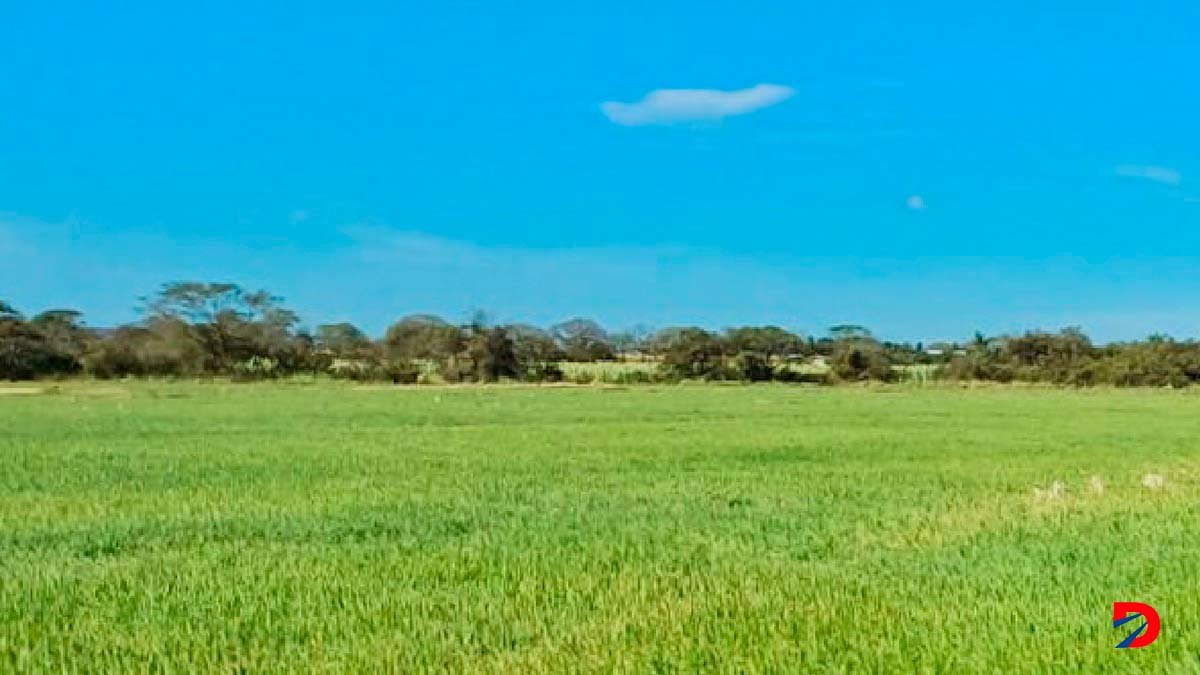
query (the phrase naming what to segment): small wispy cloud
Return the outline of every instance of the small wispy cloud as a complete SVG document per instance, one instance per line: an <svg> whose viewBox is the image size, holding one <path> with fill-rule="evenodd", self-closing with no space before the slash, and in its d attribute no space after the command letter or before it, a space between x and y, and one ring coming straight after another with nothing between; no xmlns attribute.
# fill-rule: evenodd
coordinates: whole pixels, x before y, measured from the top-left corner
<svg viewBox="0 0 1200 675"><path fill-rule="evenodd" d="M1116 174L1121 176L1147 179L1174 187L1180 185L1183 177L1178 170L1167 167L1148 165L1121 165L1116 168Z"/></svg>
<svg viewBox="0 0 1200 675"><path fill-rule="evenodd" d="M916 211L921 211L925 210L927 206L924 198L920 195L915 194L908 197L905 202L908 209Z"/></svg>
<svg viewBox="0 0 1200 675"><path fill-rule="evenodd" d="M745 89L729 91L712 89L658 89L650 92L638 102L629 103L610 101L601 104L601 110L610 121L623 126L635 126L693 121L716 121L727 117L746 114L781 102L793 96L795 92L790 86L763 83Z"/></svg>

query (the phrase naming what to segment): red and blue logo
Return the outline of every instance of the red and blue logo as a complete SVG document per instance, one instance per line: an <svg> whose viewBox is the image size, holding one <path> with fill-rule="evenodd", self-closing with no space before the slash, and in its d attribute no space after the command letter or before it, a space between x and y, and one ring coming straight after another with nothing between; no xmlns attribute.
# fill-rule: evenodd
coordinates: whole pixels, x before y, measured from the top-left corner
<svg viewBox="0 0 1200 675"><path fill-rule="evenodd" d="M1135 602L1113 602L1113 627L1117 628L1141 618L1145 620L1140 624L1126 638L1115 646L1120 649L1131 648L1141 648L1149 645L1156 640L1160 632L1160 618L1155 609L1148 604Z"/></svg>

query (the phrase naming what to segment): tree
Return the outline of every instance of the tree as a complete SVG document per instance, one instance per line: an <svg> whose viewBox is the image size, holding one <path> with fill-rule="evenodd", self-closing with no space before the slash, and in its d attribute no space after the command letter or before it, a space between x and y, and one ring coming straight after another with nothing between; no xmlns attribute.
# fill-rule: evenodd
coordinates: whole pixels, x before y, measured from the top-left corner
<svg viewBox="0 0 1200 675"><path fill-rule="evenodd" d="M23 315L10 304L0 299L0 321L23 321Z"/></svg>
<svg viewBox="0 0 1200 675"><path fill-rule="evenodd" d="M840 324L828 328L831 339L840 340L866 338L871 338L872 334L868 329L860 325L854 324Z"/></svg>
<svg viewBox="0 0 1200 675"><path fill-rule="evenodd" d="M957 379L980 379L1006 382L1013 380L1078 385L1089 385L1101 381L1112 381L1114 364L1111 360L1101 362L1106 353L1093 346L1089 338L1079 328L1066 328L1057 333L1030 331L1022 335L988 338L978 331L963 353L954 356L942 373L947 377Z"/></svg>
<svg viewBox="0 0 1200 675"><path fill-rule="evenodd" d="M282 299L265 291L247 292L234 283L174 282L164 285L156 295L146 301L145 311L150 321L175 321L186 326L205 351L207 358L206 370L225 374L255 357L272 359L273 363L281 363L289 368L294 367L293 330L298 321L297 314L281 306Z"/></svg>
<svg viewBox="0 0 1200 675"><path fill-rule="evenodd" d="M466 351L475 381L492 382L505 378L519 378L522 372L514 348L513 341L505 329L498 327L474 329L468 338Z"/></svg>
<svg viewBox="0 0 1200 675"><path fill-rule="evenodd" d="M1092 366L1095 352L1090 340L1079 328L1065 328L1057 334L1042 332L1028 332L1021 336L1002 339L996 356L999 361L1008 365L1014 370L1016 379L1031 381L1044 381L1062 384L1091 384L1095 376Z"/></svg>
<svg viewBox="0 0 1200 675"><path fill-rule="evenodd" d="M806 346L800 337L776 326L742 327L727 330L724 337L729 352L735 355L735 363L743 378L753 381L762 381L774 379L776 365L789 356L803 353Z"/></svg>
<svg viewBox="0 0 1200 675"><path fill-rule="evenodd" d="M844 381L878 380L889 381L896 378L892 360L887 349L874 338L869 330L862 326L854 324L841 324L829 328L830 337L823 345L826 350L831 375L834 379Z"/></svg>
<svg viewBox="0 0 1200 675"><path fill-rule="evenodd" d="M905 342L896 342L884 341L881 345L887 357L892 364L897 365L911 365L928 363L930 360L923 350L920 342L915 345Z"/></svg>
<svg viewBox="0 0 1200 675"><path fill-rule="evenodd" d="M533 381L556 381L562 379L563 372L557 363L564 357L553 339L547 332L533 326L522 324L512 324L504 328L512 344L513 352L521 372L521 379Z"/></svg>
<svg viewBox="0 0 1200 675"><path fill-rule="evenodd" d="M993 350L996 340L988 337L982 332L977 330L974 333L967 349L977 353L985 354Z"/></svg>
<svg viewBox="0 0 1200 675"><path fill-rule="evenodd" d="M23 315L7 303L0 301L0 379L21 380L50 375L62 375L76 372L80 367L76 356L57 347L37 325L24 321Z"/></svg>
<svg viewBox="0 0 1200 675"><path fill-rule="evenodd" d="M1107 380L1118 386L1159 386L1182 387L1200 382L1200 343L1193 341L1177 341L1165 335L1151 335L1145 341L1111 345L1106 349L1104 369Z"/></svg>
<svg viewBox="0 0 1200 675"><path fill-rule="evenodd" d="M724 375L723 358L724 346L717 336L701 328L690 327L675 329L666 329L652 339L661 355L661 367L668 376L684 379L696 378L709 379L721 379Z"/></svg>
<svg viewBox="0 0 1200 675"><path fill-rule="evenodd" d="M342 322L334 324L325 324L318 326L314 338L314 348L325 350L338 357L345 358L352 358L371 346L371 340L365 333L351 323Z"/></svg>
<svg viewBox="0 0 1200 675"><path fill-rule="evenodd" d="M609 341L618 355L628 354L646 349L646 342L653 332L649 327L643 324L637 324L625 330L610 334Z"/></svg>
<svg viewBox="0 0 1200 675"><path fill-rule="evenodd" d="M616 353L606 331L592 319L576 318L551 326L550 333L567 360L584 362L615 359Z"/></svg>
<svg viewBox="0 0 1200 675"><path fill-rule="evenodd" d="M804 352L806 346L801 338L797 335L775 326L755 327L750 326L730 329L726 331L725 338L733 351L740 352L744 351L755 352L770 358L779 358Z"/></svg>
<svg viewBox="0 0 1200 675"><path fill-rule="evenodd" d="M191 326L181 319L173 317L151 317L140 326L122 326L91 342L82 358L85 372L97 377L106 378L130 376L175 375L191 376L202 375L209 372L210 359L204 345L200 342Z"/></svg>
<svg viewBox="0 0 1200 675"><path fill-rule="evenodd" d="M886 353L880 344L870 339L839 339L835 344L829 363L830 370L836 379L843 381L858 381L871 380L890 381L896 379L896 374Z"/></svg>
<svg viewBox="0 0 1200 675"><path fill-rule="evenodd" d="M403 318L388 328L385 335L384 342L388 357L392 359L408 361L425 360L444 365L461 352L464 346L462 329L449 324L439 317L428 315L412 315Z"/></svg>
<svg viewBox="0 0 1200 675"><path fill-rule="evenodd" d="M379 346L357 327L347 322L324 324L317 327L314 335L309 336L303 330L293 338L298 356L303 356L305 368L315 374L325 372L334 376L361 380L382 379L389 375L384 370Z"/></svg>
<svg viewBox="0 0 1200 675"><path fill-rule="evenodd" d="M82 319L82 313L74 310L62 309L44 311L36 316L30 321L31 325L44 335L49 344L57 351L71 356L76 359L82 357L93 337L90 331L86 328Z"/></svg>

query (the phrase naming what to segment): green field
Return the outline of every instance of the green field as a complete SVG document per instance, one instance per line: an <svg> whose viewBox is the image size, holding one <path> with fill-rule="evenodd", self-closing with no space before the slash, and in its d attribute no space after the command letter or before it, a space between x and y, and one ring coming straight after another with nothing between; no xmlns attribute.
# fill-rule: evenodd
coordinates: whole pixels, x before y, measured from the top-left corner
<svg viewBox="0 0 1200 675"><path fill-rule="evenodd" d="M70 383L0 396L0 673L521 672L1197 672L1200 660L1200 394L1160 391L743 386L394 388L296 384ZM1117 600L1148 601L1162 614L1162 636L1145 650L1116 650L1110 603Z"/></svg>

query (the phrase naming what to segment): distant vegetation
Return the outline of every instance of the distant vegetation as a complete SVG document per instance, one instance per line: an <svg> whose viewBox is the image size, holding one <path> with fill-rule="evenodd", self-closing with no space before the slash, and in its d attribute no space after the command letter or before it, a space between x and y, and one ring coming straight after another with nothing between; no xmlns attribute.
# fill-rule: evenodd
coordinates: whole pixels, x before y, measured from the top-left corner
<svg viewBox="0 0 1200 675"><path fill-rule="evenodd" d="M64 309L46 311L29 318L0 300L0 379L18 380L83 374L99 378L158 376L258 379L307 374L366 381L408 383L521 381L526 382L637 382L699 380L816 382L821 383L933 379L1037 382L1061 385L1186 386L1200 381L1200 343L1155 335L1142 341L1096 346L1078 329L993 337L978 334L967 343L910 344L877 340L864 326L835 325L822 337L804 336L773 326L746 326L715 332L694 326L611 333L592 320L576 318L545 329L523 324L491 325L482 314L458 325L432 315L410 315L392 324L381 338L375 339L349 323L323 324L311 330L300 328L298 316L268 291L249 292L232 283L175 282L145 300L140 323L112 328L88 328L80 312Z"/></svg>

